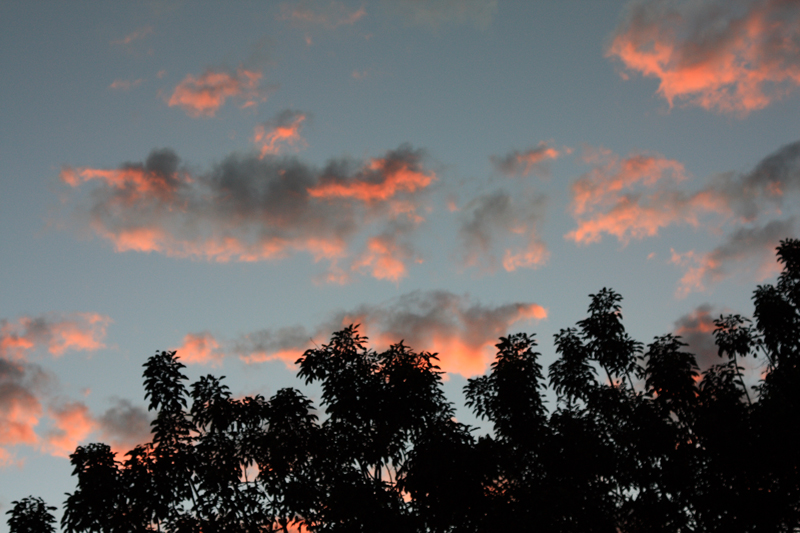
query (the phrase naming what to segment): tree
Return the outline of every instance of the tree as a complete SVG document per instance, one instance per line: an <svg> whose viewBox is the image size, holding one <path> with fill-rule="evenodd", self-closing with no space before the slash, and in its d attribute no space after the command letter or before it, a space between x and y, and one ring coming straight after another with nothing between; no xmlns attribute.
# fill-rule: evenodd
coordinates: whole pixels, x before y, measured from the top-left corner
<svg viewBox="0 0 800 533"><path fill-rule="evenodd" d="M469 380L464 389L466 405L492 425L491 433L476 438L474 429L456 421L452 404L445 398L436 354L415 351L401 341L380 353L373 350L354 324L334 334L329 343L309 350L297 361L301 380L322 385L322 420L312 402L295 388L280 389L270 400L260 396L234 399L222 378L206 375L188 387L176 352L158 352L145 363L144 386L150 409L156 413L150 442L139 445L119 460L104 443L79 447L70 457L78 484L65 503L62 527L69 532L122 531L214 532L218 531L407 532L456 532L530 530L549 532L745 532L800 531L800 457L797 438L800 422L800 240L782 240L777 257L784 267L776 285L759 286L754 293L754 322L737 314L718 317L714 334L721 361L700 374L696 359L679 336L661 335L647 345L633 339L623 328L621 296L608 288L590 296L587 318L555 335L557 360L550 366L546 383L533 335L522 333L501 337L489 373ZM41 499L25 498L9 511L11 531L53 531L51 509ZM767 361L762 380L748 391L740 362L761 354ZM557 402L548 410L543 394L549 385Z"/></svg>

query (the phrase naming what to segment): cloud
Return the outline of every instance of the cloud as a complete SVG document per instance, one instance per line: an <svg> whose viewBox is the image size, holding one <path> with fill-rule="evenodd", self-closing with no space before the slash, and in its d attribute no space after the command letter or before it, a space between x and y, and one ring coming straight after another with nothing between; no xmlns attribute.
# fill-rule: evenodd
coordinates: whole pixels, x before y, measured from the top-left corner
<svg viewBox="0 0 800 533"><path fill-rule="evenodd" d="M315 3L312 10L312 3L304 1L296 4L284 3L280 6L279 20L288 20L298 26L321 26L327 29L331 30L343 25L353 25L368 14L363 6L356 10L352 10L342 3L335 1Z"/></svg>
<svg viewBox="0 0 800 533"><path fill-rule="evenodd" d="M309 348L327 343L332 333L354 323L361 324L361 333L369 336L372 349L381 350L402 340L416 350L438 352L442 370L469 376L483 373L495 355L494 346L500 336L504 336L518 323L547 318L547 310L538 304L527 302L520 302L497 306L489 306L474 302L467 296L461 296L445 291L416 291L377 305L365 305L332 314L310 332L303 326L284 327L276 330L265 329L241 335L233 340L214 338L207 333L197 335L212 339L220 354L235 356L249 364L271 361L281 361L290 366ZM185 358L179 347L178 355L185 363L205 363L213 359Z"/></svg>
<svg viewBox="0 0 800 533"><path fill-rule="evenodd" d="M412 230L423 218L417 213L425 193L437 177L422 167L423 152L403 146L380 157L361 162L346 159L332 160L321 170L294 158L258 157L254 154L241 155L233 154L207 172L195 175L182 170L177 155L169 149L153 151L144 163L126 163L117 169L63 168L61 180L75 189L90 183L91 194L78 209L78 213L97 235L112 242L117 251L159 252L171 256L219 261L259 261L279 259L300 251L309 253L315 261L327 260L333 272L350 257L349 244L358 236L375 237L392 234L396 239ZM372 269L377 274L384 270Z"/></svg>
<svg viewBox="0 0 800 533"><path fill-rule="evenodd" d="M588 149L584 159L595 167L573 183L570 209L579 226L567 234L566 238L580 244L599 242L604 234L612 235L626 245L630 240L656 236L661 228L680 223L698 226L704 217L716 215L720 223L733 221L750 222L765 214L779 212L786 194L800 192L800 141L782 147L759 162L752 171L745 173L730 172L711 177L704 186L693 191L682 190L680 186L689 179L682 163L651 153L634 153L623 159L608 151Z"/></svg>
<svg viewBox="0 0 800 533"><path fill-rule="evenodd" d="M500 190L478 196L459 211L460 223L459 233L462 251L462 264L466 267L478 267L488 271L493 271L498 267L497 241L506 242L509 238L523 241L523 246L504 248L502 264L507 271L512 271L522 267L535 268L545 263L549 256L546 245L539 235L539 229L543 216L545 201L544 196L524 196L520 199L514 199L509 193Z"/></svg>
<svg viewBox="0 0 800 533"><path fill-rule="evenodd" d="M21 317L15 322L9 322L4 319L0 320L0 357L18 359L24 357L29 351L45 347L52 356L59 357L69 350L78 351L94 351L107 347L103 343L110 318L96 313L67 313L57 314L53 313L37 317Z"/></svg>
<svg viewBox="0 0 800 533"><path fill-rule="evenodd" d="M264 91L260 89L259 84L262 76L261 72L246 69L240 66L235 73L222 70L216 71L210 69L198 77L188 74L175 88L168 101L169 106L180 106L190 117L213 117L228 99L236 99L244 101L240 107L247 107L254 106L266 99Z"/></svg>
<svg viewBox="0 0 800 533"><path fill-rule="evenodd" d="M275 155L287 147L297 148L301 146L307 146L307 142L300 134L300 129L307 116L299 111L285 110L279 114L273 119L255 127L253 141L258 148L262 159L268 155Z"/></svg>
<svg viewBox="0 0 800 533"><path fill-rule="evenodd" d="M144 408L134 405L130 401L122 399L116 399L113 406L108 409L99 417L95 418L102 440L110 445L114 451L123 454L132 449L138 444L150 441L150 424L152 417Z"/></svg>
<svg viewBox="0 0 800 533"><path fill-rule="evenodd" d="M41 390L47 385L48 379L45 373L36 365L19 360L13 361L0 356L0 456L4 458L1 462L6 464L12 462L11 455L4 447L22 444L27 445L34 445L39 441L34 429L42 415L43 409L38 397Z"/></svg>
<svg viewBox="0 0 800 533"><path fill-rule="evenodd" d="M122 38L118 40L111 41L111 45L126 45L131 43L134 41L139 40L154 32L154 28L151 26L146 26L136 30Z"/></svg>
<svg viewBox="0 0 800 533"><path fill-rule="evenodd" d="M221 362L224 355L220 350L219 344L215 338L208 331L199 333L190 333L185 335L182 345L174 349L179 353L182 361L187 364L210 364L217 367Z"/></svg>
<svg viewBox="0 0 800 533"><path fill-rule="evenodd" d="M50 416L55 426L45 434L44 450L52 455L67 458L79 444L86 442L88 437L97 429L97 424L86 405L79 402L68 402L58 407L50 410Z"/></svg>
<svg viewBox="0 0 800 533"><path fill-rule="evenodd" d="M682 163L654 153L633 153L624 159L606 150L587 149L583 159L594 167L584 174L572 184L571 191L572 199L570 209L578 224L577 228L566 234L566 238L582 245L600 241L604 233L615 236L619 241L626 243L632 238L640 239L655 236L661 228L677 223L698 224L698 216L708 211L719 211L727 208L716 197L704 192L693 194L682 192L676 188L676 184L688 179ZM647 194L643 192L656 188L654 192Z"/></svg>
<svg viewBox="0 0 800 533"><path fill-rule="evenodd" d="M695 1L650 0L631 4L612 36L606 55L621 60L625 68L659 80L658 93L666 99L670 106L679 101L724 113L744 115L751 111L761 109L793 90L800 82L800 6L795 2L780 0L761 0L746 2L721 0Z"/></svg>
<svg viewBox="0 0 800 533"><path fill-rule="evenodd" d="M532 171L539 175L548 175L548 169L545 162L556 159L562 154L557 150L550 147L544 141L537 146L521 152L516 150L510 152L503 156L490 156L490 160L497 171L510 176L519 175L528 176Z"/></svg>
<svg viewBox="0 0 800 533"><path fill-rule="evenodd" d="M682 316L674 322L673 334L680 336L688 345L687 349L696 355L698 365L702 371L715 364L720 362L718 351L714 341L713 332L715 328L714 317L719 315L710 304L702 304L690 312Z"/></svg>
<svg viewBox="0 0 800 533"><path fill-rule="evenodd" d="M497 10L497 0L403 0L401 1L385 1L385 5L399 14L410 23L434 30L446 24L471 24L484 31L490 25Z"/></svg>
<svg viewBox="0 0 800 533"><path fill-rule="evenodd" d="M536 303L515 303L497 306L488 306L472 302L468 296L461 296L445 291L415 291L380 305L363 305L349 312L339 313L328 327L338 327L358 323L362 325L361 331L369 336L372 347L380 350L402 340L415 350L437 352L442 370L467 377L483 374L493 358L498 338L509 333L510 328L520 322L547 318L547 310Z"/></svg>
<svg viewBox="0 0 800 533"><path fill-rule="evenodd" d="M368 239L367 248L354 262L351 268L355 270L367 270L377 279L385 279L396 283L407 275L406 263L412 255L410 248L398 242L394 235L380 235Z"/></svg>
<svg viewBox="0 0 800 533"><path fill-rule="evenodd" d="M126 91L136 87L140 85L144 80L140 78L135 80L129 80L117 79L112 82L109 86L110 89L121 90Z"/></svg>
<svg viewBox="0 0 800 533"><path fill-rule="evenodd" d="M718 282L732 275L733 270L742 270L755 261L759 279L761 280L780 272L780 267L775 258L775 250L780 240L795 235L795 221L793 217L785 220L773 220L766 224L740 228L728 235L723 243L710 252L703 254L692 251L678 253L673 250L671 262L682 267L685 272L681 279L676 293L677 297L684 297L694 291L704 292L709 284Z"/></svg>

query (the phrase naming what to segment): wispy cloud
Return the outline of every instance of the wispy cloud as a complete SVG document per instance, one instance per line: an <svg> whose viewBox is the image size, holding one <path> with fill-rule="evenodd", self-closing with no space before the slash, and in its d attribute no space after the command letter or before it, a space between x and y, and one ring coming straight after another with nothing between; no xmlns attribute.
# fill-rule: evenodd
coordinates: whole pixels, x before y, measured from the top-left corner
<svg viewBox="0 0 800 533"><path fill-rule="evenodd" d="M98 235L113 242L117 251L159 252L171 256L220 261L258 261L282 258L300 251L308 252L315 261L327 260L335 272L342 272L340 263L351 256L350 243L356 236L365 235L376 253L381 242L386 249L378 255L403 261L402 253L409 246L401 240L423 220L419 209L425 193L437 177L422 166L423 152L403 146L380 157L361 162L343 159L330 161L323 169L314 168L295 158L258 157L254 155L231 155L207 173L193 175L181 169L178 156L169 150L155 150L144 163L122 165L119 169L66 168L61 171L62 181L75 189L91 183L91 196L78 212ZM394 279L395 275L382 266L385 262L377 258L370 262L373 275Z"/></svg>
<svg viewBox="0 0 800 533"><path fill-rule="evenodd" d="M266 92L260 88L261 72L240 67L234 72L223 70L209 70L197 77L189 74L176 86L168 101L169 107L176 106L182 108L190 117L213 117L229 98L241 101L241 107L250 107L266 100Z"/></svg>
<svg viewBox="0 0 800 533"><path fill-rule="evenodd" d="M329 2L315 2L303 1L296 3L281 3L279 19L290 21L297 26L319 26L329 29L334 29L343 25L353 25L368 14L363 6L354 10L342 3L333 0Z"/></svg>
<svg viewBox="0 0 800 533"><path fill-rule="evenodd" d="M461 264L466 267L476 267L490 272L495 270L500 264L499 257L502 253L502 266L508 271L513 271L519 268L535 268L545 263L550 255L540 235L540 229L546 201L544 196L536 195L525 195L515 198L505 191L499 190L478 196L459 210L460 225L459 230L462 252ZM509 246L509 241L522 241L522 245Z"/></svg>
<svg viewBox="0 0 800 533"><path fill-rule="evenodd" d="M627 69L660 80L658 92L671 106L681 101L711 110L742 115L763 108L800 85L800 6L795 2L780 0L759 0L747 2L732 2L724 0L692 1L650 0L630 4L613 35L606 55L620 59Z"/></svg>
<svg viewBox="0 0 800 533"><path fill-rule="evenodd" d="M502 156L490 155L490 160L497 171L510 176L520 175L526 176L533 172L534 174L546 176L549 172L547 161L558 159L563 153L551 147L546 142L542 142L537 146L522 151L514 150Z"/></svg>
<svg viewBox="0 0 800 533"><path fill-rule="evenodd" d="M410 23L435 30L442 26L452 24L470 24L482 30L486 29L490 25L497 10L498 0L385 0L384 4L399 14Z"/></svg>
<svg viewBox="0 0 800 533"><path fill-rule="evenodd" d="M138 40L142 39L147 36L153 34L154 30L153 26L145 26L134 31L122 38L117 40L113 40L110 44L115 45L126 45Z"/></svg>
<svg viewBox="0 0 800 533"><path fill-rule="evenodd" d="M737 229L726 237L723 243L707 253L691 251L680 253L673 251L671 261L685 270L675 294L679 297L684 297L693 292L705 291L709 284L716 283L730 276L735 271L741 271L755 263L757 278L761 280L780 272L780 266L775 259L775 250L781 240L795 235L795 221L793 217L785 220L773 220L764 225L754 225Z"/></svg>
<svg viewBox="0 0 800 533"><path fill-rule="evenodd" d="M308 144L300 134L300 130L307 117L304 113L297 111L285 110L272 119L255 127L254 132L253 142L259 150L261 159L268 155L275 155L288 147L297 149Z"/></svg>

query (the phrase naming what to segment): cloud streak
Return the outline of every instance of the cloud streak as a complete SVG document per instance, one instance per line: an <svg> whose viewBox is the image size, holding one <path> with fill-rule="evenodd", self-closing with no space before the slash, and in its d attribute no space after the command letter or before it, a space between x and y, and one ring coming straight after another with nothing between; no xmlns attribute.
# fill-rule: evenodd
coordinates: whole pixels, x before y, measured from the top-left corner
<svg viewBox="0 0 800 533"><path fill-rule="evenodd" d="M541 142L538 146L522 151L514 150L502 156L490 156L490 160L494 167L497 171L506 175L513 176L519 175L526 176L532 173L545 176L549 173L547 165L548 161L557 159L562 153L551 147L546 142Z"/></svg>
<svg viewBox="0 0 800 533"><path fill-rule="evenodd" d="M403 238L424 220L418 211L437 176L423 167L423 153L404 145L381 156L361 162L346 159L332 160L321 170L296 159L233 154L207 172L194 175L182 169L177 155L169 149L152 151L144 163L127 163L116 169L63 168L60 179L74 189L88 187L92 194L77 212L98 235L112 242L117 251L159 252L170 256L219 261L259 261L280 259L301 251L310 254L315 261L326 260L337 279L347 280L347 269L339 264L352 260L351 243L356 237L365 235L368 241L366 253L376 258L361 263L377 277L396 280L404 274L395 262L405 263L412 255Z"/></svg>
<svg viewBox="0 0 800 533"><path fill-rule="evenodd" d="M796 88L800 83L800 8L796 2L780 0L759 0L750 2L650 0L631 4L613 35L606 55L620 60L626 69L659 80L658 92L672 106L678 101L720 112L742 115L763 108Z"/></svg>

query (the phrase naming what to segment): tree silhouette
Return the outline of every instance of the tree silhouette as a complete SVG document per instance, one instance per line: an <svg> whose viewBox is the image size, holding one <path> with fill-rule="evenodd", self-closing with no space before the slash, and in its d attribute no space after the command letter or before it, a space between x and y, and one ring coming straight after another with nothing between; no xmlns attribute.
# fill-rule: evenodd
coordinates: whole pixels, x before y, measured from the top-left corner
<svg viewBox="0 0 800 533"><path fill-rule="evenodd" d="M721 361L700 374L696 359L679 336L661 335L646 346L624 331L619 294L606 288L591 296L586 318L554 335L557 358L544 377L534 336L522 333L500 338L489 373L469 380L464 389L466 405L493 427L489 434L475 437L475 429L455 421L453 405L445 398L436 354L415 351L400 341L381 353L371 350L355 324L333 334L329 343L307 351L297 362L301 380L321 384L321 416L311 401L294 388L280 389L269 400L259 395L235 400L221 378L206 375L188 387L176 352L158 352L144 364L145 397L155 415L151 439L119 458L104 444L81 445L70 457L78 484L65 503L61 527L68 532L238 532L272 531L353 532L458 532L526 530L549 532L747 532L800 531L800 241L789 239L778 246L778 259L784 268L776 284L756 287L753 321L739 315L719 316L713 333ZM54 532L52 509L40 499L30 497L15 502L8 521L12 532ZM748 391L741 362L761 354L767 362L759 384ZM557 400L548 410L543 396L549 386Z"/></svg>

